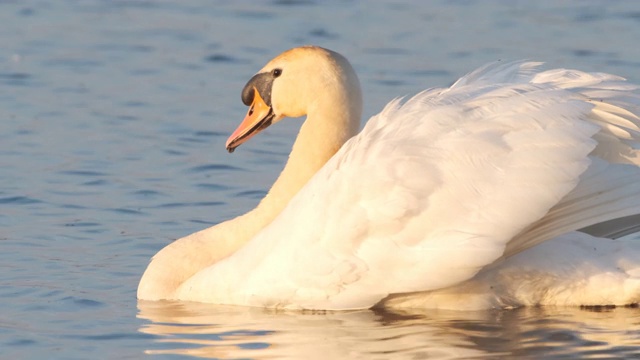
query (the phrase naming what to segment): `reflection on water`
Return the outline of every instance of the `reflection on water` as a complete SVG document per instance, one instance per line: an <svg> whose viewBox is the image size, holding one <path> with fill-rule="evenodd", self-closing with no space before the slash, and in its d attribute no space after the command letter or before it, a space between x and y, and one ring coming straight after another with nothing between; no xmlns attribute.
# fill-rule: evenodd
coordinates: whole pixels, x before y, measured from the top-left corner
<svg viewBox="0 0 640 360"><path fill-rule="evenodd" d="M263 359L331 359L360 358L365 359L404 358L455 359L508 357L521 358L558 358L585 359L612 356L623 358L640 357L640 310L636 308L594 309L541 307L477 312L427 311L398 313L370 311L338 312L276 312L263 309L174 302L142 302L138 303L140 318L148 320L139 330L144 333L154 335L157 339L147 354L180 354L198 357L228 359L242 358Z"/></svg>

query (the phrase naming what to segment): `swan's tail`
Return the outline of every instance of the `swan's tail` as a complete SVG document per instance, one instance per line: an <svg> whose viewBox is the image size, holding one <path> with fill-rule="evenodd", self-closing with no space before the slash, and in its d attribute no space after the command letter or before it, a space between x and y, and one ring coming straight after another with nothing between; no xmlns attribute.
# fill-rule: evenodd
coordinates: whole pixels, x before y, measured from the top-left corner
<svg viewBox="0 0 640 360"><path fill-rule="evenodd" d="M546 242L515 255L493 267L485 268L472 279L452 287L433 291L409 294L391 295L378 305L395 308L425 308L463 310L480 310L492 308L508 308L539 305L572 306L628 305L640 303L640 242L638 237L629 237L615 241L595 237L579 232L572 232L562 235L552 241Z"/></svg>

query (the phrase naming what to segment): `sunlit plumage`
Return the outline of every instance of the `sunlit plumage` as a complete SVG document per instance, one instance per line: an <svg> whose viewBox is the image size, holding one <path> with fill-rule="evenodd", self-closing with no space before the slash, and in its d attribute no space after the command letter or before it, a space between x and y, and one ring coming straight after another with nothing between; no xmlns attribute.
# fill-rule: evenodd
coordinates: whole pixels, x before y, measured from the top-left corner
<svg viewBox="0 0 640 360"><path fill-rule="evenodd" d="M137 297L150 300L167 299L294 309L354 309L374 306L473 309L543 304L568 305L630 304L640 301L640 246L630 241L601 239L574 230L640 213L640 98L638 87L617 76L560 69L541 71L539 62L492 63L465 76L447 89L429 89L407 100L396 99L368 121L359 134L362 94L353 69L341 55L321 48L306 47L289 50L268 63L258 74L263 74L259 88L268 88L269 125L283 118L307 115L283 172L259 207L242 216L178 240L155 255L141 281ZM248 116L227 144L231 150L265 127L252 120L255 99ZM616 226L602 225L604 235L620 231Z"/></svg>

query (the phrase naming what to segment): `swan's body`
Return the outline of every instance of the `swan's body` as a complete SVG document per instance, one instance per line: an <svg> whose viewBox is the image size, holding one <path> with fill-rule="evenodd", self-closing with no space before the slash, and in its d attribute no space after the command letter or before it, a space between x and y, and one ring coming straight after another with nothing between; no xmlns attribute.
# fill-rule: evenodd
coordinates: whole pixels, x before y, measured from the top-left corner
<svg viewBox="0 0 640 360"><path fill-rule="evenodd" d="M289 50L268 63L245 87L242 100L252 109L226 145L231 150L280 118L307 115L283 172L259 207L242 216L178 240L156 254L140 282L138 298L149 300L168 299L281 308L350 309L375 306L434 307L461 309L543 304L566 305L630 304L640 301L640 246L630 241L599 239L575 230L617 218L640 214L640 97L635 86L616 76L565 70L540 71L535 63L492 64L465 76L449 88L424 91L403 104L393 100L356 135L361 115L361 95L356 75L346 59L336 53L313 46ZM620 229L603 227L601 234L617 233Z"/></svg>

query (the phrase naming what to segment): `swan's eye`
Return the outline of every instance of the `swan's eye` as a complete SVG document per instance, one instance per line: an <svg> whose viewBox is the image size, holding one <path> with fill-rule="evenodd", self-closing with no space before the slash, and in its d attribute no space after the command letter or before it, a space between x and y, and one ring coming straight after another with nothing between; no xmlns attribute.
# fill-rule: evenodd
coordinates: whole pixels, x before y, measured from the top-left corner
<svg viewBox="0 0 640 360"><path fill-rule="evenodd" d="M279 77L282 73L282 69L276 68L277 69L273 69L272 72L273 77L275 78Z"/></svg>

